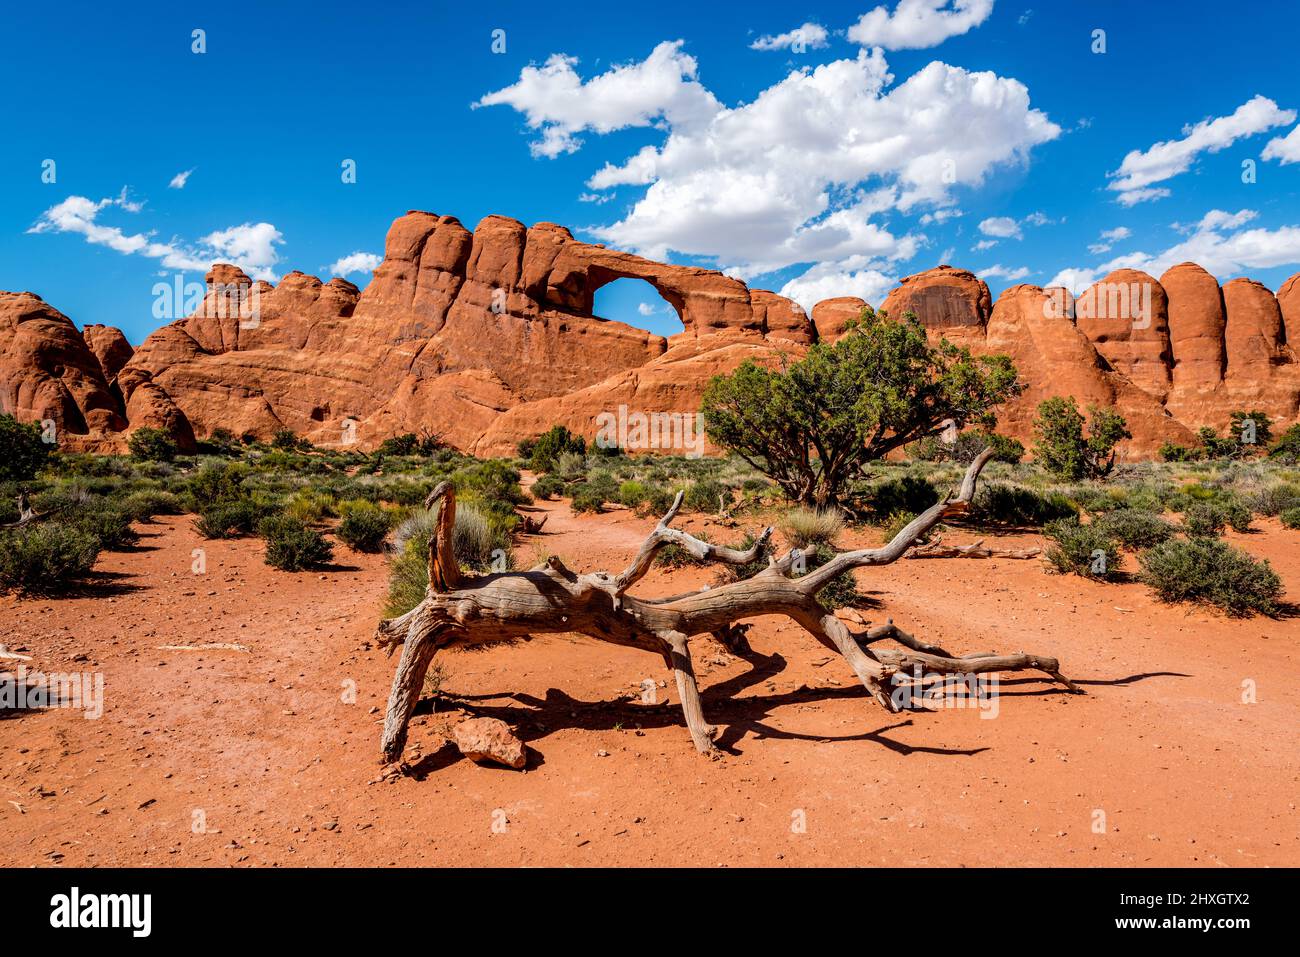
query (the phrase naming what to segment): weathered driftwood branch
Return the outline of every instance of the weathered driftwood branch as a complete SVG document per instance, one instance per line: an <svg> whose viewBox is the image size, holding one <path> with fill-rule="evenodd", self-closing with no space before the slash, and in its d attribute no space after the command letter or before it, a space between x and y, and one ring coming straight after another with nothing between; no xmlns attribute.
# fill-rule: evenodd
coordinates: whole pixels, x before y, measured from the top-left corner
<svg viewBox="0 0 1300 957"><path fill-rule="evenodd" d="M918 665L932 671L959 673L1038 668L1075 690L1060 675L1056 659L1033 655L954 658L935 646L923 644L891 624L857 636L817 602L817 594L836 577L854 569L895 562L941 520L968 510L979 474L992 455L988 449L970 465L958 490L917 517L883 547L841 553L798 579L789 577L798 552L769 558L768 566L747 579L668 598L640 600L627 592L650 571L656 552L675 543L698 559L738 565L759 561L767 551L772 529L766 529L751 548L742 551L715 545L670 527L682 503L680 493L622 573L575 573L555 557L527 571L464 577L456 564L451 544L455 520L455 490L445 481L430 494L426 507L441 506L435 534L428 551L429 586L421 603L401 616L380 622L376 639L390 651L403 644L388 703L381 748L385 760L396 761L404 749L409 721L418 700L426 672L438 648L494 642L547 633L576 633L660 655L675 675L685 720L697 749L711 753L716 730L704 717L689 647L690 637L708 633L739 654L747 653L746 626L736 622L761 615L781 614L797 622L821 644L841 654L863 685L888 712L897 711L888 686L900 669ZM869 644L889 637L909 651L871 651Z"/></svg>
<svg viewBox="0 0 1300 957"><path fill-rule="evenodd" d="M909 559L945 558L964 558L985 559L993 557L1012 559L1027 559L1038 557L1042 550L1038 547L1016 549L988 547L981 540L965 545L944 545L941 537L937 536L932 541L916 546L905 556Z"/></svg>

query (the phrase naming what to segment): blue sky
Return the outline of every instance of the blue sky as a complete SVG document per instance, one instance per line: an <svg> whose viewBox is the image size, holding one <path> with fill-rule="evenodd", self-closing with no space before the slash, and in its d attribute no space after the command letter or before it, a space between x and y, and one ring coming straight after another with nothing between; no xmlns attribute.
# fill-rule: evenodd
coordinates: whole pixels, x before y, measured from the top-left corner
<svg viewBox="0 0 1300 957"><path fill-rule="evenodd" d="M0 152L0 289L35 291L77 322L119 325L136 344L155 327L153 286L178 274L199 282L206 263L232 260L272 280L295 268L327 278L340 270L364 287L390 221L410 208L455 215L471 228L488 213L567 224L580 237L680 262L714 266L803 301L856 293L877 304L897 278L945 262L977 271L997 293L1018 281L1083 286L1116 265L1161 270L1187 258L1225 279L1246 274L1274 288L1300 268L1300 79L1294 63L1294 4L1153 4L990 0L716 4L656 2L650 16L641 5L386 3L278 3L9 5L0 69L6 148ZM620 280L597 300L601 314L667 333L681 328L646 285ZM193 30L205 30L206 53L193 53ZM343 161L356 161L356 182L342 182Z"/></svg>

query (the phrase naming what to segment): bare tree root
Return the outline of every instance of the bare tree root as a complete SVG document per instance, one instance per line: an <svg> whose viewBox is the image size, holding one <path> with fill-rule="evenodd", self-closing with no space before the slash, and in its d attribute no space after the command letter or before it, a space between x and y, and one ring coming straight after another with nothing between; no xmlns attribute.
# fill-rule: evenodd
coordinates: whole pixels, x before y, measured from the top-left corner
<svg viewBox="0 0 1300 957"><path fill-rule="evenodd" d="M379 622L375 639L390 652L402 646L387 707L381 745L384 760L399 760L427 670L439 648L512 640L545 633L574 633L655 654L674 672L686 726L697 750L712 755L717 729L705 719L689 648L691 637L710 634L736 655L750 654L744 619L773 614L790 617L824 646L840 654L861 683L887 712L898 710L889 693L896 673L917 666L936 672L977 673L999 670L1037 669L1077 691L1061 674L1056 659L1030 654L952 657L936 646L921 643L891 623L857 636L817 602L817 593L844 572L898 561L941 520L967 512L980 474L993 453L986 449L968 468L959 489L918 516L882 547L839 553L823 565L795 579L790 576L798 553L792 550L779 558L768 554L771 527L744 551L715 545L670 527L683 502L681 492L622 572L575 573L554 557L526 571L466 576L456 564L451 541L455 522L455 492L450 483L441 483L426 500L426 508L441 507L427 554L429 586L421 603L403 615ZM697 559L742 566L768 557L768 566L746 579L667 598L641 600L628 592L648 573L659 550L676 543ZM871 650L872 643L889 637L907 650Z"/></svg>

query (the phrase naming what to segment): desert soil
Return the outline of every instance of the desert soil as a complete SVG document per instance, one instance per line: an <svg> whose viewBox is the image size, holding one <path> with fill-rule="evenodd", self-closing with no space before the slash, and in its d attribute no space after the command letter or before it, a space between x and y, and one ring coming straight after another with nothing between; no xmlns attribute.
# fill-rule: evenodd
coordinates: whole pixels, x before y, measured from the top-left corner
<svg viewBox="0 0 1300 957"><path fill-rule="evenodd" d="M0 643L31 657L29 669L103 674L105 710L97 721L69 708L0 712L0 865L17 865L760 865L1162 865L1200 867L1292 864L1300 860L1297 732L1300 698L1297 620L1232 620L1205 609L1160 606L1140 584L1102 584L1048 574L1037 560L910 560L858 574L861 589L880 605L862 612L876 623L887 618L956 652L1023 649L1056 656L1088 695L1074 696L1030 674L1007 675L993 705L886 714L856 684L848 667L788 621L762 617L751 632L757 668L702 638L694 646L708 718L722 726L720 761L693 751L662 659L568 635L442 656L450 700L424 702L412 727L407 774L382 780L377 744L393 666L370 639L386 591L384 558L337 549L338 568L294 575L266 567L258 540L202 541L184 516L147 524L138 551L103 556L90 594L57 600L0 599ZM550 552L583 569L622 569L651 524L623 510L581 519L552 501L545 531L516 548L520 563ZM497 716L513 726L530 750L525 771L475 765L446 740L449 727L466 716ZM1229 540L1274 563L1294 601L1300 597L1300 534L1261 519L1258 532ZM715 570L653 571L638 593L667 595L712 581ZM742 530L695 518L683 524L718 541L737 540ZM641 682L654 678L658 704L642 703ZM876 531L847 534L841 545L870 543ZM193 573L196 547L206 550L206 573ZM216 643L247 649L163 650ZM1017 535L998 544L1037 544L1036 535Z"/></svg>

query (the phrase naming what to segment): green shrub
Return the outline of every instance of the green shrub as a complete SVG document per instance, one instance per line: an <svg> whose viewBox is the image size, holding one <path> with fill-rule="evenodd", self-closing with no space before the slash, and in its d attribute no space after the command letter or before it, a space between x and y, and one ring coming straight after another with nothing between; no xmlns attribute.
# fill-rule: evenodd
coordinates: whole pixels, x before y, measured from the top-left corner
<svg viewBox="0 0 1300 957"><path fill-rule="evenodd" d="M551 499L563 494L565 490L565 484L563 480L552 474L546 474L537 479L531 487L531 491L535 498L542 499Z"/></svg>
<svg viewBox="0 0 1300 957"><path fill-rule="evenodd" d="M268 504L260 503L252 498L244 498L239 500L217 504L201 512L193 524L196 531L206 539L224 539L252 533L262 519L267 517L275 511L274 507Z"/></svg>
<svg viewBox="0 0 1300 957"><path fill-rule="evenodd" d="M1132 438L1123 417L1113 409L1089 405L1085 437L1085 418L1078 410L1074 397L1056 396L1039 404L1034 426L1037 439L1034 450L1036 463L1058 477L1068 480L1105 478L1112 471L1116 458L1116 447L1120 441Z"/></svg>
<svg viewBox="0 0 1300 957"><path fill-rule="evenodd" d="M1107 513L1090 523L1103 534L1127 548L1139 549L1147 548L1168 540L1174 536L1177 530L1176 526L1156 515L1135 509L1124 508Z"/></svg>
<svg viewBox="0 0 1300 957"><path fill-rule="evenodd" d="M832 545L844 528L844 517L838 510L800 507L789 510L779 521L778 527L791 547L805 550L819 544Z"/></svg>
<svg viewBox="0 0 1300 957"><path fill-rule="evenodd" d="M1259 561L1215 538L1172 539L1143 553L1141 557L1141 579L1153 589L1161 600L1167 602L1195 602L1215 605L1238 617L1255 612L1267 615L1276 615L1283 585L1267 560Z"/></svg>
<svg viewBox="0 0 1300 957"><path fill-rule="evenodd" d="M386 438L375 451L378 456L426 456L431 455L444 447L444 443L435 435L427 434L418 437L415 433L407 433L400 435Z"/></svg>
<svg viewBox="0 0 1300 957"><path fill-rule="evenodd" d="M336 502L332 496L314 489L301 489L289 497L284 504L284 512L308 525L320 523L323 519L337 515Z"/></svg>
<svg viewBox="0 0 1300 957"><path fill-rule="evenodd" d="M148 521L157 515L175 515L183 513L184 509L180 498L173 493L160 490L146 489L132 492L120 501L120 508L137 521Z"/></svg>
<svg viewBox="0 0 1300 957"><path fill-rule="evenodd" d="M1300 464L1300 422L1288 428L1269 449L1268 454L1270 458L1283 464L1292 465Z"/></svg>
<svg viewBox="0 0 1300 957"><path fill-rule="evenodd" d="M388 617L400 615L414 607L424 598L428 584L427 567L428 545L436 529L438 510L421 509L401 523L393 533L393 542L396 554L390 566L389 589L385 612ZM458 502L453 548L458 564L474 572L488 572L494 565L508 569L514 567L509 534L494 525L489 516L473 506Z"/></svg>
<svg viewBox="0 0 1300 957"><path fill-rule="evenodd" d="M318 532L310 528L301 520L291 515L281 514L263 518L257 525L258 535L265 540L265 562L273 567L287 571L299 571L319 567L328 563L333 558L333 546Z"/></svg>
<svg viewBox="0 0 1300 957"><path fill-rule="evenodd" d="M670 488L655 485L651 485L648 492L647 499L636 508L636 514L641 517L660 517L667 513L672 506L676 496L676 491Z"/></svg>
<svg viewBox="0 0 1300 957"><path fill-rule="evenodd" d="M275 449L283 451L304 451L312 448L311 443L298 437L296 433L286 427L275 431L271 441L271 446Z"/></svg>
<svg viewBox="0 0 1300 957"><path fill-rule="evenodd" d="M571 508L576 513L598 513L602 511L605 499L587 483L580 483L572 490Z"/></svg>
<svg viewBox="0 0 1300 957"><path fill-rule="evenodd" d="M687 487L684 498L684 507L693 511L709 513L717 513L722 509L727 497L727 489L720 483L711 479L704 479L692 483Z"/></svg>
<svg viewBox="0 0 1300 957"><path fill-rule="evenodd" d="M586 455L586 443L581 437L570 433L566 426L556 425L539 437L533 444L529 467L536 472L550 471L556 468L560 456L564 454Z"/></svg>
<svg viewBox="0 0 1300 957"><path fill-rule="evenodd" d="M1256 513L1267 516L1276 516L1288 510L1300 507L1300 485L1282 483L1266 486L1256 491L1250 500L1250 506Z"/></svg>
<svg viewBox="0 0 1300 957"><path fill-rule="evenodd" d="M209 461L204 463L186 483L185 488L188 510L200 513L217 504L239 500L245 496L244 483L252 473L250 467L242 462Z"/></svg>
<svg viewBox="0 0 1300 957"><path fill-rule="evenodd" d="M45 465L55 445L44 441L41 426L36 423L20 423L12 414L2 414L0 418L0 481L24 481L32 479Z"/></svg>
<svg viewBox="0 0 1300 957"><path fill-rule="evenodd" d="M1100 580L1112 580L1117 577L1122 563L1122 556L1114 540L1094 524L1083 525L1076 519L1060 519L1044 526L1044 534L1055 543L1048 547L1044 557L1062 574L1070 573Z"/></svg>
<svg viewBox="0 0 1300 957"><path fill-rule="evenodd" d="M849 570L839 575L818 592L817 602L830 612L839 607L855 606L863 600L857 589L853 571ZM801 553L804 571L800 574L796 565L794 577L801 577L830 561L836 554L835 550L823 543Z"/></svg>
<svg viewBox="0 0 1300 957"><path fill-rule="evenodd" d="M1025 446L1018 440L980 429L960 433L950 448L950 460L968 466L987 447L992 447L993 451L992 462L1002 462L1013 465L1019 463L1025 454Z"/></svg>
<svg viewBox="0 0 1300 957"><path fill-rule="evenodd" d="M1041 493L1026 487L1007 483L989 482L980 485L968 514L971 522L981 525L1001 525L1017 527L1037 527L1053 521L1077 519L1079 510L1069 497L1059 492Z"/></svg>
<svg viewBox="0 0 1300 957"><path fill-rule="evenodd" d="M1163 462L1188 462L1197 461L1204 458L1205 452L1204 447L1191 447L1179 445L1166 440L1158 449L1158 455Z"/></svg>
<svg viewBox="0 0 1300 957"><path fill-rule="evenodd" d="M1300 506L1296 506L1285 510L1281 512L1279 517L1284 528L1291 529L1296 529L1300 528Z"/></svg>
<svg viewBox="0 0 1300 957"><path fill-rule="evenodd" d="M366 500L352 500L342 504L339 509L343 517L335 535L354 551L372 553L381 551L385 540L392 525L391 512Z"/></svg>
<svg viewBox="0 0 1300 957"><path fill-rule="evenodd" d="M1183 513L1183 526L1187 535L1193 537L1215 537L1220 535L1227 523L1227 513L1218 503L1206 501L1194 501L1186 507Z"/></svg>
<svg viewBox="0 0 1300 957"><path fill-rule="evenodd" d="M99 541L92 533L60 522L47 521L0 533L0 590L37 594L52 594L67 588L91 571L100 550Z"/></svg>
<svg viewBox="0 0 1300 957"><path fill-rule="evenodd" d="M643 482L636 480L629 480L621 483L618 487L616 500L621 504L630 508L634 508L648 499L649 489Z"/></svg>
<svg viewBox="0 0 1300 957"><path fill-rule="evenodd" d="M178 451L176 444L169 434L158 428L142 427L133 431L128 439L128 447L132 457L142 461L170 462L174 460Z"/></svg>
<svg viewBox="0 0 1300 957"><path fill-rule="evenodd" d="M921 513L938 502L941 496L932 484L920 477L909 474L901 477L878 482L859 490L855 499L872 512L876 521L883 522L890 516L902 512Z"/></svg>
<svg viewBox="0 0 1300 957"><path fill-rule="evenodd" d="M102 550L113 551L121 551L138 543L139 535L132 525L132 516L104 501L99 501L83 508L60 515L62 521L94 536L98 541Z"/></svg>

